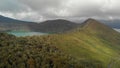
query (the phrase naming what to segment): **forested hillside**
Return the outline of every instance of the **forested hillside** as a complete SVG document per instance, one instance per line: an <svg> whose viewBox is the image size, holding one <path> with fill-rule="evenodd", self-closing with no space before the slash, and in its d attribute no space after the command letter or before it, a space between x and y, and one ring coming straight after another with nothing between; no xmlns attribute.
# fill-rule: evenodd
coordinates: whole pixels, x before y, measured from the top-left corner
<svg viewBox="0 0 120 68"><path fill-rule="evenodd" d="M54 46L48 42L47 41L45 45L44 43L42 42L47 40L44 38L42 38L31 40L26 37L27 38L17 38L14 36L3 33L0 33L0 56L1 54L0 59L0 68L71 68L69 67L75 68L79 67L79 65L77 61L76 63L76 59L72 57L68 54L66 54L59 49ZM41 41L36 41L39 40Z"/></svg>

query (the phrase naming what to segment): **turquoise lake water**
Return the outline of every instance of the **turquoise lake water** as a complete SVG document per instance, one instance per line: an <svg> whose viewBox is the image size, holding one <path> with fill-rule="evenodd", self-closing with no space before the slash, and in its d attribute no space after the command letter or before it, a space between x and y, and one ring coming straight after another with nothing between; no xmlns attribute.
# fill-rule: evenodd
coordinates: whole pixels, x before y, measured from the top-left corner
<svg viewBox="0 0 120 68"><path fill-rule="evenodd" d="M40 35L48 35L48 33L36 32L31 32L19 31L9 31L6 33L14 35L18 37L20 37L23 36L21 37L27 36ZM115 30L119 32L120 32L120 29L113 29Z"/></svg>
<svg viewBox="0 0 120 68"><path fill-rule="evenodd" d="M28 32L16 31L10 31L6 33L14 35L18 37L24 36L28 36L39 35L47 35L47 33L37 32Z"/></svg>

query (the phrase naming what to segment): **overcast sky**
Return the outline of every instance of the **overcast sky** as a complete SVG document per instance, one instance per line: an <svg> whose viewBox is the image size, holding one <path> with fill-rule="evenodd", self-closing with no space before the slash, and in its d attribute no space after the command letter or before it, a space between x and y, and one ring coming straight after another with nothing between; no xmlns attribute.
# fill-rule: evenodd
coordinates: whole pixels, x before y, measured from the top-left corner
<svg viewBox="0 0 120 68"><path fill-rule="evenodd" d="M120 19L120 0L0 0L0 15L4 15L5 16L14 18L22 20L35 21L43 21L49 19L54 19L59 18L73 20L77 20L89 18L104 19L109 20Z"/></svg>

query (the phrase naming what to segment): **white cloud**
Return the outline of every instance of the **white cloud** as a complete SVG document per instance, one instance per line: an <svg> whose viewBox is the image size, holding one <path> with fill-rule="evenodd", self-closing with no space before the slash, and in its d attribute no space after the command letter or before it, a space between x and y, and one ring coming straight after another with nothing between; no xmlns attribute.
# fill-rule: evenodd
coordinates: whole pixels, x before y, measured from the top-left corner
<svg viewBox="0 0 120 68"><path fill-rule="evenodd" d="M120 0L11 0L13 1L9 0L5 0L0 2L0 11L2 14L8 16L6 15L16 18L26 20L40 21L40 20L42 21L46 19L53 19L57 18L70 19L80 19L92 17L92 18L103 19L119 19L120 17L120 8L118 7L120 7L119 3L120 5Z"/></svg>

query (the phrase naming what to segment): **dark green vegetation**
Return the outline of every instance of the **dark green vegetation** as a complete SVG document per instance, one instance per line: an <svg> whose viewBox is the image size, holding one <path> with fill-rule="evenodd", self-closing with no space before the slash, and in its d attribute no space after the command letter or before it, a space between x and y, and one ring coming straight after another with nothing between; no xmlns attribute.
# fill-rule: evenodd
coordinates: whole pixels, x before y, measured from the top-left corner
<svg viewBox="0 0 120 68"><path fill-rule="evenodd" d="M49 42L43 43L45 40L46 42L46 38L42 37L44 38L35 39L33 40L29 38L31 37L21 38L17 38L14 36L3 33L0 33L0 56L1 54L0 59L0 68L75 68L79 67L79 66L75 59L68 55L64 53L60 50L54 46L50 45L50 43ZM41 41L36 41L39 40Z"/></svg>
<svg viewBox="0 0 120 68"><path fill-rule="evenodd" d="M56 34L41 36L20 37L17 37L10 35L2 33L0 35L0 68L120 68L119 63L120 65L119 61L120 55L119 57L120 51L119 53L120 47L120 41L119 43L120 37L120 33L119 33L115 31L111 28L105 25L98 22L98 21L91 19L86 20L81 26L65 33L60 34Z"/></svg>
<svg viewBox="0 0 120 68"><path fill-rule="evenodd" d="M45 21L40 23L30 22L21 21L9 18L2 16L0 16L0 31L26 31L37 32L52 33L59 33L67 31L77 27L79 24L75 23L65 20L60 19L58 20L51 20Z"/></svg>

